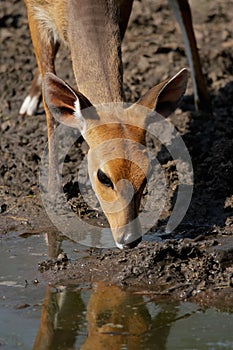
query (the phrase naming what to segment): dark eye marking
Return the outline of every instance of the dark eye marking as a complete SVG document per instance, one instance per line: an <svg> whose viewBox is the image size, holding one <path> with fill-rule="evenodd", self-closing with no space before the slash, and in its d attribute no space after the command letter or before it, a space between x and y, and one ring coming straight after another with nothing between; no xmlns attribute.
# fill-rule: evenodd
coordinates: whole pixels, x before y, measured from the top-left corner
<svg viewBox="0 0 233 350"><path fill-rule="evenodd" d="M111 180L102 170L98 169L97 176L97 177L100 182L101 183L107 187L111 187L112 189L114 188L113 184Z"/></svg>

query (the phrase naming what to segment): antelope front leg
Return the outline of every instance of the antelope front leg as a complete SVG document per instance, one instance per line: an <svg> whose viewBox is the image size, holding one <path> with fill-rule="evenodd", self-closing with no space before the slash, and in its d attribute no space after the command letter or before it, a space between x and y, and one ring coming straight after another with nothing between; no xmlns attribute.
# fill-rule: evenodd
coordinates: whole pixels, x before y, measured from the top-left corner
<svg viewBox="0 0 233 350"><path fill-rule="evenodd" d="M43 94L44 76L47 72L51 72L55 73L55 68L54 64L55 56L59 46L59 44L55 42L53 36L44 29L43 23L36 19L37 17L36 9L29 3L26 3L28 12L29 25L33 44L38 66L39 70L39 74L37 80L41 77L42 85L42 93L44 108L46 115L48 138L49 163L48 190L49 193L52 194L56 193L59 189L58 165L57 154L57 147L55 138L55 134L56 122L48 108L44 100Z"/></svg>
<svg viewBox="0 0 233 350"><path fill-rule="evenodd" d="M194 96L196 109L204 111L209 112L211 108L210 103L209 97L207 89L205 77L203 75L201 67L200 59L197 47L192 21L191 9L187 0L168 0L169 5L172 9L176 18L176 19L179 24L181 29L186 50L187 57L189 62L193 84L194 90Z"/></svg>

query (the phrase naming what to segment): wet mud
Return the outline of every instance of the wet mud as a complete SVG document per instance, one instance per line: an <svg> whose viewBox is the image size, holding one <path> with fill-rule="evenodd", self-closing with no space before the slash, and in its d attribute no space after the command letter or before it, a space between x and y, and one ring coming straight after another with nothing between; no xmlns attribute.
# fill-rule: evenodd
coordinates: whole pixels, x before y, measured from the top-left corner
<svg viewBox="0 0 233 350"><path fill-rule="evenodd" d="M172 212L174 201L174 193L178 185L175 162L166 151L160 153L159 162L166 177L168 189L168 199L159 220L155 226L150 229L149 236L157 236L157 242L144 241L136 249L123 251L114 250L88 250L86 256L74 261L64 258L41 262L39 267L42 277L51 284L91 282L101 280L124 287L133 288L162 296L172 295L181 299L195 298L204 303L218 303L224 300L233 305L231 298L233 279L233 261L232 257L233 241L233 101L233 1L224 2L220 1L204 2L199 7L196 0L192 2L195 31L210 94L212 113L208 115L194 110L191 79L185 96L179 108L169 119L181 134L190 154L194 170L194 191L188 211L181 224L170 234L165 234L164 228ZM47 142L45 117L41 104L37 115L32 117L19 116L18 111L31 83L36 65L27 24L26 10L22 1L14 0L10 2L2 1L0 10L1 50L0 119L1 154L0 171L0 233L2 238L13 233L22 236L44 233L58 234L57 230L49 220L40 197L38 174L41 158ZM127 101L134 102L154 84L174 74L182 68L188 66L181 34L166 1L135 1L134 9L123 45L124 77ZM106 225L106 221L100 211L97 216L98 202L93 205L94 209L87 205L77 185L77 168L88 151L85 145L80 139L72 148L66 159L63 171L63 187L72 210L83 219L98 226ZM66 50L62 48L57 57L57 74L68 81L71 85L75 82ZM153 140L148 140L154 148Z"/></svg>
<svg viewBox="0 0 233 350"><path fill-rule="evenodd" d="M48 281L53 285L65 284L74 285L82 283L97 282L101 280L111 285L115 284L124 288L137 289L137 293L154 295L159 298L169 296L175 299L186 300L196 300L205 304L208 293L212 293L211 302L221 300L222 306L224 305L223 296L229 294L228 300L225 304L225 307L229 307L233 301L232 295L233 279L233 270L232 266L233 250L233 242L232 238L219 237L218 239L206 239L200 236L197 241L188 239L174 240L166 240L166 242L158 243L144 242L132 250L111 250L101 251L97 249L89 251L89 255L74 262L69 260L67 256L62 253L58 259L45 260L39 263L39 270L42 274L43 278Z"/></svg>

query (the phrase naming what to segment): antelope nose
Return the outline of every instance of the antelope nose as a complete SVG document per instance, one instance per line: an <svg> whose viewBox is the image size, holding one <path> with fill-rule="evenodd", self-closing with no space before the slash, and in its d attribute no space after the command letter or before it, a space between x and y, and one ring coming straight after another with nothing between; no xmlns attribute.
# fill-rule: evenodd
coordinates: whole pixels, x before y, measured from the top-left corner
<svg viewBox="0 0 233 350"><path fill-rule="evenodd" d="M141 242L142 238L142 232L140 223L138 219L134 219L133 221L126 225L121 227L116 228L115 231L112 228L113 237L115 237L115 243L118 248L122 249L133 248L135 247Z"/></svg>

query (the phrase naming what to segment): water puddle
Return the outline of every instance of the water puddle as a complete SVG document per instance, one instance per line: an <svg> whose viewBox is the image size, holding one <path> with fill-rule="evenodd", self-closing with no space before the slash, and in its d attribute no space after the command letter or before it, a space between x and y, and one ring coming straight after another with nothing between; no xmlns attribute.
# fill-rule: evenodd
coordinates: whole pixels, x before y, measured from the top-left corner
<svg viewBox="0 0 233 350"><path fill-rule="evenodd" d="M216 350L221 349L233 349L233 334L232 330L233 314L212 309L204 309L193 303L177 302L171 302L167 299L159 302L150 295L144 295L135 291L123 290L116 286L108 286L102 282L96 283L92 286L88 285L80 285L73 287L57 286L57 288L48 286L40 279L41 277L37 270L38 262L47 258L46 252L47 248L43 235L34 235L25 239L9 235L1 238L0 243L0 348L8 350L19 349L51 350L86 349L117 349L122 350L133 349L137 350L144 349L167 349L171 350L184 349ZM74 251L74 244L66 242L66 249L77 255Z"/></svg>

